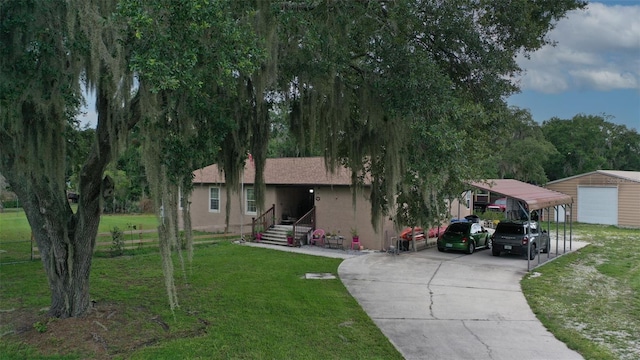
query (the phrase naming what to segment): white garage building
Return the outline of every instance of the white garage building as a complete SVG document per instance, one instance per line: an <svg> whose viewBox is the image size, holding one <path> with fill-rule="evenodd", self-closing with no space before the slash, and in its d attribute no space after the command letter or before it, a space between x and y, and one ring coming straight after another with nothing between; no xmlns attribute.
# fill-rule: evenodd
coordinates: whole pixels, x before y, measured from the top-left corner
<svg viewBox="0 0 640 360"><path fill-rule="evenodd" d="M569 195L574 199L573 214L563 214L561 207L558 215L560 219L571 216L573 221L598 224L615 225L625 227L635 227L640 228L640 172L605 170L596 171L554 181L547 183L546 188Z"/></svg>

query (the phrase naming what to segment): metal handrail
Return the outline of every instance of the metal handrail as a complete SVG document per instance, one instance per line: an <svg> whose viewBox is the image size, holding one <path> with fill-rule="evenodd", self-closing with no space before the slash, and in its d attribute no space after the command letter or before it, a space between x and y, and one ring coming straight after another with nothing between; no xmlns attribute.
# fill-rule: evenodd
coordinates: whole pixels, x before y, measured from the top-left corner
<svg viewBox="0 0 640 360"><path fill-rule="evenodd" d="M311 228L306 234L308 235L309 231L313 232L316 227L316 210L315 205L311 210L301 217L293 224L292 231L294 235L294 245L296 246L300 245L299 237L297 232L296 227L301 224L310 224Z"/></svg>
<svg viewBox="0 0 640 360"><path fill-rule="evenodd" d="M257 218L252 218L252 239L256 239L256 228L257 226L261 227L263 231L272 227L275 225L275 204L273 204L271 208L267 210L263 213Z"/></svg>

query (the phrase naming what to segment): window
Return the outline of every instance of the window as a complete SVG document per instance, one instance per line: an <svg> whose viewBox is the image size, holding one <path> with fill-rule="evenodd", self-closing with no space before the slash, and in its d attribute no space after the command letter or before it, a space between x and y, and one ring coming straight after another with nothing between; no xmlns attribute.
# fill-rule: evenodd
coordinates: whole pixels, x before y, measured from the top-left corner
<svg viewBox="0 0 640 360"><path fill-rule="evenodd" d="M517 235L521 235L526 233L525 229L523 225L519 224L500 222L496 228L496 232L506 234Z"/></svg>
<svg viewBox="0 0 640 360"><path fill-rule="evenodd" d="M465 222L458 222L450 224L446 230L447 233L462 234L463 234L467 233L470 227L470 224Z"/></svg>
<svg viewBox="0 0 640 360"><path fill-rule="evenodd" d="M218 187L210 187L209 196L209 211L212 212L220 212L220 188Z"/></svg>
<svg viewBox="0 0 640 360"><path fill-rule="evenodd" d="M256 214L257 212L254 188L250 187L247 187L245 191L246 213L249 214Z"/></svg>
<svg viewBox="0 0 640 360"><path fill-rule="evenodd" d="M186 199L184 197L182 193L182 190L179 186L178 190L179 204L179 210L182 210L185 205L185 203Z"/></svg>

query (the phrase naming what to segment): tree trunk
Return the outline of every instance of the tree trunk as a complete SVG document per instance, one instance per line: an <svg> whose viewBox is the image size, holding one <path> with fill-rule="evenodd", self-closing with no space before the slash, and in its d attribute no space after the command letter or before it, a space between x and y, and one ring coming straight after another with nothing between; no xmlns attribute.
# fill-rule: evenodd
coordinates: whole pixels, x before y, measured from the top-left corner
<svg viewBox="0 0 640 360"><path fill-rule="evenodd" d="M63 318L82 316L88 309L90 304L89 281L92 259L100 218L100 203L101 181L94 175L94 180L83 185L77 213L74 214L67 200L64 185L56 184L45 173L40 179L14 172L10 172L9 182L21 201L38 247L51 291L51 304L49 312L50 316Z"/></svg>
<svg viewBox="0 0 640 360"><path fill-rule="evenodd" d="M77 214L73 213L67 201L64 188L55 190L41 184L51 184L46 177L40 181L19 176L18 182L13 175L9 182L21 201L38 247L49 284L51 296L50 316L63 318L82 316L88 309L90 304L89 289L89 278L93 253L99 221L99 206L92 206L83 195Z"/></svg>

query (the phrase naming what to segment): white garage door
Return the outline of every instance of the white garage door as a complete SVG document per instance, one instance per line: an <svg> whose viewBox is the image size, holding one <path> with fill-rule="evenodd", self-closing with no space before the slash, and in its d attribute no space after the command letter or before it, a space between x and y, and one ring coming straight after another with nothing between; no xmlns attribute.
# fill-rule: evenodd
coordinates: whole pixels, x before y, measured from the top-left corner
<svg viewBox="0 0 640 360"><path fill-rule="evenodd" d="M578 222L613 225L617 225L618 221L618 191L617 187L578 187L578 212L577 216Z"/></svg>

